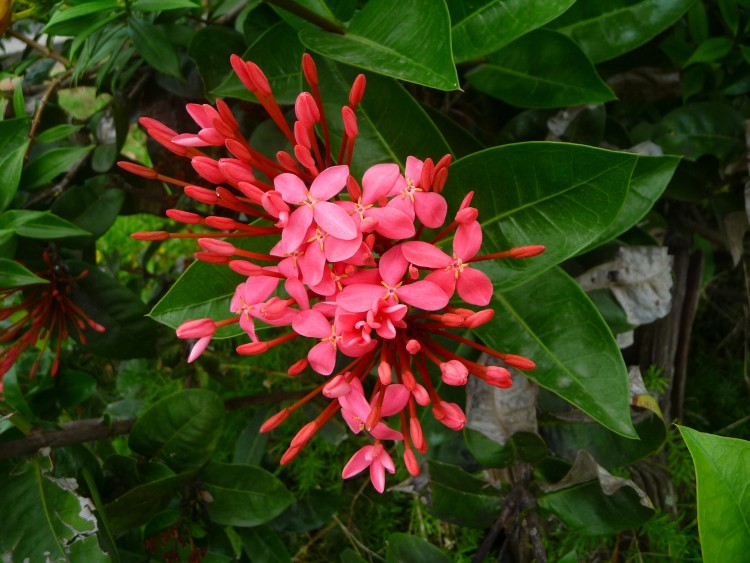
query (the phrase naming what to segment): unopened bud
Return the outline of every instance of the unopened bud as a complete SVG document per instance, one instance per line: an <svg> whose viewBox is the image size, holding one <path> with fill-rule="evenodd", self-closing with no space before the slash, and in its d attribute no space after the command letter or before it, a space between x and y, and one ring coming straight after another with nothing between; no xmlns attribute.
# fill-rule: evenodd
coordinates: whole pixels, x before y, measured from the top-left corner
<svg viewBox="0 0 750 563"><path fill-rule="evenodd" d="M452 313L446 313L441 315L440 322L447 327L454 328L460 327L464 325L464 319L462 316Z"/></svg>
<svg viewBox="0 0 750 563"><path fill-rule="evenodd" d="M503 361L509 365L518 369L523 370L532 370L536 368L536 364L531 360L525 357L511 354L507 354L502 356Z"/></svg>
<svg viewBox="0 0 750 563"><path fill-rule="evenodd" d="M204 221L207 226L221 230L233 230L238 228L239 224L234 220L230 218L221 216L207 216Z"/></svg>
<svg viewBox="0 0 750 563"><path fill-rule="evenodd" d="M215 191L200 187L191 185L184 188L185 194L199 202L210 205L213 205L219 202L219 198Z"/></svg>
<svg viewBox="0 0 750 563"><path fill-rule="evenodd" d="M352 85L349 95L349 105L352 109L356 109L357 106L361 101L363 97L366 85L366 80L365 75L359 74L355 79Z"/></svg>
<svg viewBox="0 0 750 563"><path fill-rule="evenodd" d="M357 137L358 133L358 129L357 120L356 116L353 110L348 106L343 106L342 109L342 120L343 118L345 132L349 139L353 139Z"/></svg>
<svg viewBox="0 0 750 563"><path fill-rule="evenodd" d="M262 267L249 261L243 260L231 260L228 264L231 269L237 273L248 277L253 276L263 275L264 271Z"/></svg>
<svg viewBox="0 0 750 563"><path fill-rule="evenodd" d="M142 232L137 232L130 235L133 239L137 240L146 241L161 241L169 239L169 233L165 231L146 231Z"/></svg>
<svg viewBox="0 0 750 563"><path fill-rule="evenodd" d="M298 120L307 128L311 127L320 120L320 114L317 106L312 96L309 92L301 92L298 96L295 102L295 113Z"/></svg>
<svg viewBox="0 0 750 563"><path fill-rule="evenodd" d="M465 385L468 379L468 370L463 363L454 359L452 359L447 362L444 362L439 365L441 371L442 379L446 384L454 386L460 386Z"/></svg>
<svg viewBox="0 0 750 563"><path fill-rule="evenodd" d="M218 162L210 158L202 156L198 156L191 159L191 164L194 169L201 177L214 184L219 184L225 181L225 177L221 172L219 168Z"/></svg>
<svg viewBox="0 0 750 563"><path fill-rule="evenodd" d="M287 371L288 375L293 376L297 375L306 369L310 362L305 358L299 360L290 366Z"/></svg>
<svg viewBox="0 0 750 563"><path fill-rule="evenodd" d="M304 124L300 121L295 121L293 129L296 143L301 145L309 149L311 148L311 143L310 138Z"/></svg>
<svg viewBox="0 0 750 563"><path fill-rule="evenodd" d="M203 218L199 215L195 213L176 209L168 209L166 212L167 217L179 222L187 224L200 224L203 222Z"/></svg>
<svg viewBox="0 0 750 563"><path fill-rule="evenodd" d="M421 425L417 417L410 417L409 426L409 435L414 446L420 453L424 454L427 450L427 445L423 433Z"/></svg>
<svg viewBox="0 0 750 563"><path fill-rule="evenodd" d="M303 73L307 82L312 87L317 86L319 83L316 65L312 57L308 53L304 53L302 59L302 65Z"/></svg>
<svg viewBox="0 0 750 563"><path fill-rule="evenodd" d="M415 476L419 475L420 471L416 456L411 448L407 448L404 452L404 462L407 469L411 476Z"/></svg>
<svg viewBox="0 0 750 563"><path fill-rule="evenodd" d="M540 254L545 251L545 246L541 245L532 245L528 246L518 247L508 250L511 257L516 259L532 257Z"/></svg>
<svg viewBox="0 0 750 563"><path fill-rule="evenodd" d="M303 449L300 447L289 447L286 451L282 456L279 462L280 465L285 465L292 461L299 453Z"/></svg>
<svg viewBox="0 0 750 563"><path fill-rule="evenodd" d="M362 193L361 189L355 178L350 175L347 178L347 185L346 183L347 190L352 200L356 202L361 197Z"/></svg>
<svg viewBox="0 0 750 563"><path fill-rule="evenodd" d="M236 248L233 244L220 240L208 238L198 238L198 243L204 250L224 256L231 256L235 254Z"/></svg>
<svg viewBox="0 0 750 563"><path fill-rule="evenodd" d="M236 348L237 353L244 355L255 355L263 353L267 351L270 347L268 342L252 342L241 345Z"/></svg>
<svg viewBox="0 0 750 563"><path fill-rule="evenodd" d="M230 260L228 256L207 251L199 251L199 252L194 253L194 258L203 262L214 264L227 264Z"/></svg>
<svg viewBox="0 0 750 563"><path fill-rule="evenodd" d="M258 65L251 61L247 61L245 64L249 75L256 88L256 95L267 97L272 95L272 90L269 82L266 76L258 66Z"/></svg>
<svg viewBox="0 0 750 563"><path fill-rule="evenodd" d="M154 170L141 165L124 161L119 161L117 164L119 167L133 174L149 179L157 179L158 173Z"/></svg>
<svg viewBox="0 0 750 563"><path fill-rule="evenodd" d="M381 420L381 409L376 403L371 410L365 422L365 428L368 432L372 430Z"/></svg>
<svg viewBox="0 0 750 563"><path fill-rule="evenodd" d="M413 390L412 388L412 393L417 403L422 406L427 406L430 402L430 398L429 394L425 388L420 384L416 384Z"/></svg>
<svg viewBox="0 0 750 563"><path fill-rule="evenodd" d="M379 379L382 385L389 385L392 381L392 368L390 364L386 361L382 361L378 367L378 373Z"/></svg>
<svg viewBox="0 0 750 563"><path fill-rule="evenodd" d="M432 179L434 168L434 164L431 158L427 158L424 162L422 167L420 179L420 185L423 190L429 190L432 184Z"/></svg>
<svg viewBox="0 0 750 563"><path fill-rule="evenodd" d="M416 339L411 339L406 343L405 347L408 353L412 355L418 353L421 349L421 345Z"/></svg>
<svg viewBox="0 0 750 563"><path fill-rule="evenodd" d="M480 326L490 321L494 316L494 309L484 309L473 314L466 319L465 324L466 328L475 328Z"/></svg>
<svg viewBox="0 0 750 563"><path fill-rule="evenodd" d="M317 424L315 421L311 421L301 428L295 436L290 443L290 448L300 448L304 446L313 436L318 430Z"/></svg>
<svg viewBox="0 0 750 563"><path fill-rule="evenodd" d="M214 320L209 318L207 318L184 321L176 330L176 334L178 338L185 339L199 338L213 335L217 329Z"/></svg>
<svg viewBox="0 0 750 563"><path fill-rule="evenodd" d="M265 421L260 428L260 433L265 433L275 429L286 420L287 420L291 413L288 408L283 410L275 414Z"/></svg>
<svg viewBox="0 0 750 563"><path fill-rule="evenodd" d="M294 149L294 153L296 158L308 171L313 172L317 172L317 168L314 160L311 154L310 150L302 145L295 145Z"/></svg>
<svg viewBox="0 0 750 563"><path fill-rule="evenodd" d="M441 168L443 169L438 169L434 172L434 176L432 184L432 191L439 194L443 191L448 176L448 172L446 168Z"/></svg>
<svg viewBox="0 0 750 563"><path fill-rule="evenodd" d="M498 366L487 366L485 381L491 385L500 388L510 388L512 385L511 373L506 369Z"/></svg>
<svg viewBox="0 0 750 563"><path fill-rule="evenodd" d="M325 384L322 390L323 395L329 398L336 398L348 394L352 388L343 375L337 375Z"/></svg>
<svg viewBox="0 0 750 563"><path fill-rule="evenodd" d="M476 221L478 217L478 209L471 207L466 207L457 212L455 216L455 222L462 224L467 224Z"/></svg>

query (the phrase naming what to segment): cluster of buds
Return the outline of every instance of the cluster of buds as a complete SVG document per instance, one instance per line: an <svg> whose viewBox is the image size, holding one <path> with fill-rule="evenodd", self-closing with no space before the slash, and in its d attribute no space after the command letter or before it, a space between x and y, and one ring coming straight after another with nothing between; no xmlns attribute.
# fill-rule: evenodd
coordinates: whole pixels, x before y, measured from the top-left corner
<svg viewBox="0 0 750 563"><path fill-rule="evenodd" d="M305 397L271 417L261 428L264 433L275 428L319 393L331 400L327 407L297 433L280 462L284 465L296 457L318 430L339 411L354 434L367 431L375 442L358 450L342 470L345 479L368 468L375 489L384 491L386 471L395 472L394 463L382 441L402 441L405 466L415 476L419 471L415 450L424 454L427 449L416 407L430 407L437 420L458 431L467 419L458 404L442 400L430 377L431 364L447 386L465 385L470 375L502 389L512 384L508 367L486 366L458 356L443 344L449 341L465 344L502 360L509 367L532 370L535 363L521 356L500 353L453 332L476 328L492 319L492 283L475 265L485 260L527 258L543 252L542 246L526 246L481 256L482 230L470 192L448 222L448 206L442 194L452 157L448 154L436 162L408 156L403 172L395 162L373 165L358 179L349 172L358 130L356 110L365 90L365 77L357 76L341 115L345 130L336 159L333 154L314 62L307 53L303 58L303 72L311 91L300 93L295 104L296 121L290 128L275 100L266 76L254 63L232 56L232 66L245 86L252 91L293 146L293 155L280 150L273 161L251 147L227 105L218 99L215 106L191 104L186 108L201 129L195 134L179 134L150 118L140 120L152 137L176 154L189 158L195 171L212 187L189 185L133 163L119 163L125 170L183 187L188 198L223 209L221 214L205 216L190 210L172 209L166 215L184 224L211 227L217 232L187 233L145 232L132 235L141 241L194 236L202 250L195 254L198 260L225 265L248 279L237 287L228 311L235 315L221 320L203 318L184 322L177 330L177 337L197 340L188 359L192 362L206 349L218 328L237 322L250 340L235 348L240 355L256 355L295 339L307 338L306 352L287 368L292 377L309 368L329 378ZM276 235L273 247L262 251L240 242L241 238ZM278 337L262 341L256 332L256 322L281 328ZM214 159L201 148L222 146L232 157ZM467 307L448 305L456 293ZM444 242L453 244L450 254L439 247Z"/></svg>
<svg viewBox="0 0 750 563"><path fill-rule="evenodd" d="M45 282L4 289L0 289L0 321L9 321L3 328L0 337L0 391L2 391L2 379L25 350L36 346L39 350L28 376L33 378L38 370L42 356L46 350L52 349L54 356L50 375L55 376L59 368L60 355L63 342L69 337L72 330L81 343L86 344L85 330L90 329L100 332L105 331L104 327L92 320L71 298L72 284L88 274L87 270L78 276L70 276L62 266L54 264L49 254L46 252L42 255L48 268L35 274Z"/></svg>

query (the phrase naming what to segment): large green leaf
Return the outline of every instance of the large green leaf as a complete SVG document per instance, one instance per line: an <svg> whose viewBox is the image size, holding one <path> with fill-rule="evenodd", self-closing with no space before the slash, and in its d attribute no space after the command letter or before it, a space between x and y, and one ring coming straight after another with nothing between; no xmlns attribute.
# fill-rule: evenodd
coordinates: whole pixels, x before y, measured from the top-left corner
<svg viewBox="0 0 750 563"><path fill-rule="evenodd" d="M699 533L703 557L706 562L743 561L750 551L750 461L750 442L742 440L703 433L681 426L679 428L694 461L697 484L697 505Z"/></svg>
<svg viewBox="0 0 750 563"><path fill-rule="evenodd" d="M42 186L48 183L62 173L66 172L93 149L94 145L83 147L68 147L51 149L42 153L27 165L23 172L22 181L25 189L34 189Z"/></svg>
<svg viewBox="0 0 750 563"><path fill-rule="evenodd" d="M218 320L230 317L229 304L238 284L246 281L246 277L240 276L227 267L195 261L184 273L152 310L149 314L153 319L175 329L186 320L208 318ZM220 329L214 337L225 338L239 335L245 332L236 324Z"/></svg>
<svg viewBox="0 0 750 563"><path fill-rule="evenodd" d="M37 276L32 272L17 262L6 258L0 258L0 287L5 288L17 287L35 284L46 284L50 282L46 279Z"/></svg>
<svg viewBox="0 0 750 563"><path fill-rule="evenodd" d="M560 269L555 268L519 287L505 292L496 291L492 301L495 317L478 331L478 335L494 349L531 358L537 365L536 369L528 372L528 376L568 401L614 432L627 437L638 438L630 420L630 396L627 370L618 347L609 329L597 310L576 282Z"/></svg>
<svg viewBox="0 0 750 563"><path fill-rule="evenodd" d="M210 462L200 473L202 485L209 494L211 499L205 505L210 519L218 524L234 526L250 527L264 524L283 512L295 499L278 478L261 468L255 466Z"/></svg>
<svg viewBox="0 0 750 563"><path fill-rule="evenodd" d="M576 0L448 0L452 24L453 52L457 62L462 62L490 54L525 34L544 25L559 16L573 4Z"/></svg>
<svg viewBox="0 0 750 563"><path fill-rule="evenodd" d="M309 49L336 60L389 76L443 90L456 90L459 86L451 49L451 37L449 13L443 0L415 0L408 2L397 0L370 0L359 13L355 15L344 35L315 30L301 30L299 39Z"/></svg>
<svg viewBox="0 0 750 563"><path fill-rule="evenodd" d="M166 507L177 494L180 486L190 477L186 474L178 475L173 474L165 476L135 487L122 495L106 506L106 512L111 530L117 533L142 525Z"/></svg>
<svg viewBox="0 0 750 563"><path fill-rule="evenodd" d="M174 46L163 26L153 24L148 21L132 17L129 20L129 26L133 43L137 51L150 66L161 72L181 79L182 75L178 56Z"/></svg>
<svg viewBox="0 0 750 563"><path fill-rule="evenodd" d="M468 81L479 90L518 107L529 108L552 108L610 101L615 99L615 95L599 76L591 62L573 41L561 34L548 30L536 30L514 41L490 57L489 63L478 66L467 74Z"/></svg>
<svg viewBox="0 0 750 563"><path fill-rule="evenodd" d="M136 452L148 457L160 457L171 467L178 468L194 468L203 465L209 458L215 448L222 431L224 412L223 403L215 393L202 389L189 389L167 396L150 407L137 421L133 427L129 437L129 445Z"/></svg>
<svg viewBox="0 0 750 563"><path fill-rule="evenodd" d="M90 233L78 227L74 224L49 212L25 210L10 210L0 215L0 229L15 229L17 235L37 239L54 239L89 235Z"/></svg>
<svg viewBox="0 0 750 563"><path fill-rule="evenodd" d="M578 0L569 10L550 25L577 42L589 58L595 63L603 62L623 54L643 44L672 25L688 10L695 0Z"/></svg>
<svg viewBox="0 0 750 563"><path fill-rule="evenodd" d="M97 18L103 15L110 15L114 11L118 11L122 8L120 4L117 0L95 0L80 3L74 6L70 6L63 9L59 9L54 11L50 20L44 28L44 32L51 35L63 35L72 36L81 31Z"/></svg>
<svg viewBox="0 0 750 563"><path fill-rule="evenodd" d="M0 212L4 210L12 201L16 193L21 176L24 156L29 142L28 135L30 124L30 119L26 117L0 121L0 169L4 172L0 176Z"/></svg>
<svg viewBox="0 0 750 563"><path fill-rule="evenodd" d="M745 147L745 127L743 115L727 104L706 102L683 106L669 113L658 126L655 140L667 153L682 154L691 161L707 154L711 154L723 161L728 161L740 155Z"/></svg>
<svg viewBox="0 0 750 563"><path fill-rule="evenodd" d="M389 535L387 540L386 563L401 563L405 562L414 563L449 563L451 560L446 553L424 539L409 534L396 532Z"/></svg>
<svg viewBox="0 0 750 563"><path fill-rule="evenodd" d="M96 563L109 560L98 545L96 534L98 528L91 501L77 494L74 480L52 478L49 458L37 458L18 465L8 474L2 476L0 488L0 504L3 514L4 525L0 526L0 552L5 561L89 561Z"/></svg>
<svg viewBox="0 0 750 563"><path fill-rule="evenodd" d="M243 60L250 60L256 63L263 71L269 81L276 99L280 104L292 104L301 90L302 80L301 59L304 49L298 38L297 32L285 22L279 22L262 34L245 52L242 56ZM244 86L233 71L226 78L212 93L218 96L237 98L252 101L257 101L256 97Z"/></svg>
<svg viewBox="0 0 750 563"><path fill-rule="evenodd" d="M518 246L540 244L547 247L543 256L521 260L501 260L486 264L483 269L491 273L495 287L504 290L514 287L578 253L602 235L616 219L628 193L638 156L571 144L540 142L530 142L492 148L461 159L451 166L444 194L455 211L468 190L476 190L472 205L479 210L479 220L483 227L484 251L491 253Z"/></svg>
<svg viewBox="0 0 750 563"><path fill-rule="evenodd" d="M122 190L89 184L74 186L63 193L55 202L52 207L52 211L57 215L77 225L90 233L96 238L104 234L114 223L125 200L126 193Z"/></svg>
<svg viewBox="0 0 750 563"><path fill-rule="evenodd" d="M357 110L359 131L351 167L354 175L359 178L369 166L382 162L395 162L403 168L408 155L412 155L422 159L429 157L436 161L451 150L440 132L416 100L395 80L376 75L368 75L365 95ZM350 87L357 74L353 68L329 62L319 65L321 92L332 138L334 159L337 155L344 130L341 118L341 107L346 104Z"/></svg>
<svg viewBox="0 0 750 563"><path fill-rule="evenodd" d="M501 508L501 496L500 491L492 487L486 482L473 476L457 466L433 460L429 463L430 484L432 495L429 510L436 516L446 521L465 526L484 528L489 527L495 518L499 515Z"/></svg>
<svg viewBox="0 0 750 563"><path fill-rule="evenodd" d="M241 528L235 531L242 541L243 548L252 563L290 563L292 559L288 552L287 547L283 539L273 530L266 526L259 526L252 528Z"/></svg>
<svg viewBox="0 0 750 563"><path fill-rule="evenodd" d="M230 56L234 53L241 53L245 48L244 39L240 33L226 26L210 25L196 32L191 39L188 49L188 54L195 62L200 72L206 91L209 92L221 84L229 74L234 75L230 63ZM237 79L238 84L243 90L247 91L241 84ZM253 58L256 63L262 64Z"/></svg>

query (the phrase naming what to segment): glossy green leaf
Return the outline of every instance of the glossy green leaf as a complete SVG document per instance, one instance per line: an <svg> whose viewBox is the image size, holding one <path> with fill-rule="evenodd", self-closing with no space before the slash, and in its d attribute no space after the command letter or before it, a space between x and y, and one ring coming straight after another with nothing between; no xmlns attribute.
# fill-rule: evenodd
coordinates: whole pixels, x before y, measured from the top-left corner
<svg viewBox="0 0 750 563"><path fill-rule="evenodd" d="M706 154L714 155L722 161L728 161L740 155L744 149L745 139L745 129L743 116L728 104L706 102L686 105L679 108L666 115L658 127L654 141L661 146L666 153L681 154L692 161Z"/></svg>
<svg viewBox="0 0 750 563"><path fill-rule="evenodd" d="M114 223L125 200L125 191L113 188L99 187L88 184L74 186L63 193L55 202L52 207L52 211L57 215L71 222L90 233L93 237L97 238L105 233Z"/></svg>
<svg viewBox="0 0 750 563"><path fill-rule="evenodd" d="M189 0L136 0L132 5L132 9L144 12L162 11L178 9L187 9L200 8L200 5Z"/></svg>
<svg viewBox="0 0 750 563"><path fill-rule="evenodd" d="M733 35L737 34L739 27L739 10L737 0L718 0L718 5L725 23Z"/></svg>
<svg viewBox="0 0 750 563"><path fill-rule="evenodd" d="M70 222L49 212L22 210L10 210L0 215L0 229L14 229L19 236L37 239L54 239L88 235L89 233Z"/></svg>
<svg viewBox="0 0 750 563"><path fill-rule="evenodd" d="M368 167L381 162L394 162L404 167L407 156L412 155L422 159L429 157L436 161L451 150L439 130L414 98L395 80L376 75L368 75L365 95L356 112L359 130L351 168L354 175L360 177ZM341 107L347 103L349 90L358 72L353 68L326 61L318 65L321 90L326 114L329 118L329 128L331 134L334 158L337 156L343 131L343 123L340 117Z"/></svg>
<svg viewBox="0 0 750 563"><path fill-rule="evenodd" d="M398 0L371 0L354 16L344 36L317 30L301 30L300 39L307 48L333 59L392 77L443 90L458 90L458 79L452 56L450 22L448 11L443 0L417 0L409 2Z"/></svg>
<svg viewBox="0 0 750 563"><path fill-rule="evenodd" d="M271 412L269 408L261 408L255 412L252 418L241 432L235 444L233 458L233 463L237 464L254 465L260 465L265 452L265 448L270 434L260 432L260 427L265 421L270 416Z"/></svg>
<svg viewBox="0 0 750 563"><path fill-rule="evenodd" d="M190 266L151 311L148 316L161 323L176 329L183 322L191 319L210 318L218 320L230 317L229 305L237 286L247 280L226 267L196 261ZM237 325L230 325L217 331L215 338L225 338L239 335L245 332Z"/></svg>
<svg viewBox="0 0 750 563"><path fill-rule="evenodd" d="M135 487L108 504L105 509L111 530L116 534L144 524L154 516L163 510L178 493L180 486L188 479L190 475L171 475Z"/></svg>
<svg viewBox="0 0 750 563"><path fill-rule="evenodd" d="M519 462L537 462L547 454L548 449L547 445L539 435L528 432L517 432L503 445L480 432L466 427L464 433L467 448L482 466L488 468L494 468L509 467Z"/></svg>
<svg viewBox="0 0 750 563"><path fill-rule="evenodd" d="M333 7L334 2L321 0L293 0L293 3L303 10L307 10L312 17L311 19L305 19L290 12L282 8L284 3L280 6L274 6L275 11L286 21L296 29L319 29L320 27L316 23L321 25L329 24L329 27L342 28L341 20L334 14ZM313 17L319 21L313 23ZM353 7L351 10L346 10L353 12Z"/></svg>
<svg viewBox="0 0 750 563"><path fill-rule="evenodd" d="M615 99L615 95L599 76L593 65L574 42L562 34L548 30L536 30L512 42L490 57L489 63L480 65L467 74L468 81L478 90L518 107L529 108L552 108L603 102Z"/></svg>
<svg viewBox="0 0 750 563"><path fill-rule="evenodd" d="M259 526L252 528L242 528L236 531L241 539L243 548L252 563L291 563L291 557L287 549L287 545L281 537L273 530L266 526Z"/></svg>
<svg viewBox="0 0 750 563"><path fill-rule="evenodd" d="M460 159L451 166L444 192L451 210L456 210L467 191L476 190L471 205L479 210L479 221L483 227L483 252L491 253L519 246L540 244L546 246L545 254L533 258L518 260L508 259L482 263L482 269L490 273L496 288L503 290L513 288L579 252L598 239L616 219L627 195L638 156L577 145L545 142L534 142L496 147Z"/></svg>
<svg viewBox="0 0 750 563"><path fill-rule="evenodd" d="M675 23L691 6L695 0L579 0L565 13L550 25L577 42L589 58L595 63L606 61L628 52L646 42Z"/></svg>
<svg viewBox="0 0 750 563"><path fill-rule="evenodd" d="M228 27L212 25L199 30L193 35L188 48L188 55L195 61L204 83L205 89L208 92L214 89L224 82L228 75L234 75L230 62L230 56L235 53L240 53L245 50L245 41L240 33ZM245 88L239 83L238 87Z"/></svg>
<svg viewBox="0 0 750 563"><path fill-rule="evenodd" d="M97 380L91 375L82 371L70 370L65 370L57 376L55 393L56 392L58 402L62 408L70 409L82 403L92 397L97 392Z"/></svg>
<svg viewBox="0 0 750 563"><path fill-rule="evenodd" d="M697 63L708 63L716 61L724 57L731 51L733 44L731 39L723 37L715 37L707 40L701 43L687 61L684 66L688 66Z"/></svg>
<svg viewBox="0 0 750 563"><path fill-rule="evenodd" d="M300 494L299 498L274 520L269 525L277 531L306 532L319 529L326 525L338 510L342 499L339 485L325 489L311 489Z"/></svg>
<svg viewBox="0 0 750 563"><path fill-rule="evenodd" d="M622 234L640 222L651 209L664 192L675 172L680 161L678 157L666 156L639 156L631 178L629 190L624 203L613 223L586 249L589 250Z"/></svg>
<svg viewBox="0 0 750 563"><path fill-rule="evenodd" d="M159 71L177 78L182 78L179 59L173 43L162 26L153 24L145 20L134 18L129 18L129 26L133 42L137 51L150 66Z"/></svg>
<svg viewBox="0 0 750 563"><path fill-rule="evenodd" d="M117 0L95 0L80 3L76 5L56 10L52 14L50 20L44 28L44 32L51 35L74 35L83 29L96 18L101 15L108 15L122 7Z"/></svg>
<svg viewBox="0 0 750 563"><path fill-rule="evenodd" d="M468 155L482 150L486 147L470 132L443 112L435 108L424 105L422 107L438 129L450 147L450 151L455 158L461 158Z"/></svg>
<svg viewBox="0 0 750 563"><path fill-rule="evenodd" d="M489 527L494 519L499 515L501 507L501 499L500 492L484 481L473 476L456 466L432 460L429 464L430 485L432 493L431 502L429 509L434 515L448 522L465 526L483 528Z"/></svg>
<svg viewBox="0 0 750 563"><path fill-rule="evenodd" d="M210 457L221 435L224 416L223 403L215 393L202 389L189 389L167 396L150 407L137 421L133 427L129 437L129 445L135 452L148 457L159 457L172 468L194 468L203 465Z"/></svg>
<svg viewBox="0 0 750 563"><path fill-rule="evenodd" d="M536 369L526 372L528 377L562 397L617 434L634 438L638 437L630 420L630 396L627 370L618 347L609 329L594 306L576 282L560 269L555 268L519 287L505 292L496 291L492 303L496 313L493 319L476 331L491 348L532 358L537 365Z"/></svg>
<svg viewBox="0 0 750 563"><path fill-rule="evenodd" d="M245 52L242 56L243 60L250 60L256 63L267 76L276 99L281 104L292 104L302 89L302 82L301 59L304 49L299 40L297 31L284 22L279 22L262 34ZM235 98L253 101L258 100L241 82L233 70L212 93L217 96Z"/></svg>
<svg viewBox="0 0 750 563"><path fill-rule="evenodd" d="M51 143L66 138L82 129L83 125L61 124L45 130L36 137L36 142L41 143Z"/></svg>
<svg viewBox="0 0 750 563"><path fill-rule="evenodd" d="M408 534L396 532L389 535L387 539L386 560L387 563L450 563L451 558L439 548L422 538Z"/></svg>
<svg viewBox="0 0 750 563"><path fill-rule="evenodd" d="M4 172L0 176L0 212L7 208L12 201L17 191L21 175L24 157L29 143L28 134L31 120L26 117L6 120L0 120L0 169Z"/></svg>
<svg viewBox="0 0 750 563"><path fill-rule="evenodd" d="M94 145L83 147L74 147L56 148L43 152L26 166L23 172L22 179L22 183L25 189L34 189L42 186L48 183L61 174L66 172L89 153L93 150Z"/></svg>
<svg viewBox="0 0 750 563"><path fill-rule="evenodd" d="M0 258L0 287L7 288L18 287L35 284L45 284L50 282L46 279L38 277L32 272L17 262L6 258Z"/></svg>
<svg viewBox="0 0 750 563"><path fill-rule="evenodd" d="M624 438L598 424L588 421L558 419L550 417L544 420L540 431L554 453L573 462L579 450L584 449L591 453L601 466L610 470L632 464L654 452L662 445L666 437L666 428L663 420L653 414L644 414L635 421L634 426L639 439L635 440Z"/></svg>
<svg viewBox="0 0 750 563"><path fill-rule="evenodd" d="M205 504L209 517L213 522L224 525L250 527L266 523L282 513L295 499L278 478L261 468L254 466L210 462L200 473L201 484L211 497Z"/></svg>
<svg viewBox="0 0 750 563"><path fill-rule="evenodd" d="M696 431L680 425L680 431L693 459L696 475L698 524L702 553L705 562L743 561L750 550L750 457L750 442L733 438L722 437Z"/></svg>
<svg viewBox="0 0 750 563"><path fill-rule="evenodd" d="M544 25L558 17L574 4L575 0L448 0L452 24L453 52L458 63L488 55L527 33Z"/></svg>
<svg viewBox="0 0 750 563"><path fill-rule="evenodd" d="M96 563L109 560L99 547L96 535L98 528L91 501L77 494L75 481L54 478L51 474L51 464L47 458L38 458L18 464L10 473L2 476L3 483L0 487L0 504L3 508L4 525L0 527L0 551L5 561L64 561L75 560ZM75 556L85 554L85 559Z"/></svg>

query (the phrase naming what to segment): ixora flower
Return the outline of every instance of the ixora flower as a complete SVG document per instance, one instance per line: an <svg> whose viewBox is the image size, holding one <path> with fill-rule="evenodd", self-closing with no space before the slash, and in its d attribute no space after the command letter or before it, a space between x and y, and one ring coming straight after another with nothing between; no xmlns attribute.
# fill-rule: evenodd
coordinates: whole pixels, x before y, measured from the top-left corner
<svg viewBox="0 0 750 563"><path fill-rule="evenodd" d="M226 265L248 279L237 287L226 318L188 320L176 330L179 338L197 339L188 361L200 356L219 327L238 322L250 341L236 347L239 354L256 355L294 339L308 339L302 357L295 358L287 373L294 376L309 368L328 378L306 396L272 416L260 429L266 433L284 422L290 414L320 394L331 401L321 414L301 428L280 461L288 464L327 421L339 412L354 433L367 432L375 442L360 449L344 467L342 476L347 479L369 468L373 486L382 493L385 486L385 471L395 472L394 461L383 442L401 442L405 467L415 476L419 471L415 450L425 454L427 447L418 417L418 406L430 407L435 418L453 430L460 430L467 420L459 405L442 400L431 380L430 365L448 386L464 385L471 375L503 389L513 384L508 368L482 365L460 357L444 346L451 340L497 357L511 367L528 370L535 367L531 359L500 353L450 331L472 329L490 321L494 311L486 307L492 298L492 283L475 265L485 260L530 258L544 251L543 246L526 246L478 256L483 233L470 192L447 225L448 206L442 194L452 157L448 154L436 162L407 155L405 171L395 163L375 164L358 179L349 170L358 131L356 109L365 91L365 76L357 76L341 114L345 131L336 157L325 115L314 61L305 53L301 66L311 92L301 92L295 104L296 120L291 127L284 118L265 75L255 64L233 56L230 62L243 84L253 92L294 149L277 153L274 161L254 149L243 135L227 104L220 100L213 106L190 104L186 107L200 129L197 133L178 134L153 118L140 119L150 135L173 153L189 159L205 185L191 185L136 164L123 162L119 166L136 174L182 187L187 198L221 209L218 214L205 216L188 209L170 209L166 215L187 225L200 226L201 233L142 232L132 235L139 240L196 237L202 250L195 255L198 260ZM279 327L280 334L269 340L259 340L255 322ZM277 237L271 249L237 242L270 235ZM224 147L229 155L217 159L200 150L205 147ZM450 305L455 293L473 308ZM452 238L452 256L438 246Z"/></svg>

